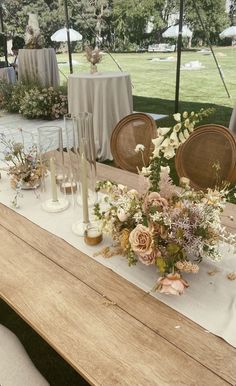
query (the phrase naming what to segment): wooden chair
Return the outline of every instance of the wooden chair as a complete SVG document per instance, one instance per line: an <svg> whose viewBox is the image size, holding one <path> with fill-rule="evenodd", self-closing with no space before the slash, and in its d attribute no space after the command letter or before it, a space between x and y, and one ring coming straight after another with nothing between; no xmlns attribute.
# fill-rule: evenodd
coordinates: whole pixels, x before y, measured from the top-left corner
<svg viewBox="0 0 236 386"><path fill-rule="evenodd" d="M152 143L152 139L156 137L156 124L154 120L150 115L142 113L133 113L123 118L116 126L113 131L110 144L112 153L116 166L129 171L137 173L138 168L141 170L144 165L148 166L151 153L153 148ZM143 158L141 152L136 153L135 149L138 144L144 145Z"/></svg>
<svg viewBox="0 0 236 386"><path fill-rule="evenodd" d="M230 131L226 128L219 125L209 124L198 127L190 136L185 143L180 146L177 152L175 162L176 170L179 177L188 177L191 182L191 186L197 189L213 188L221 183L226 181L231 184L236 181L236 140ZM219 168L218 172L216 169Z"/></svg>

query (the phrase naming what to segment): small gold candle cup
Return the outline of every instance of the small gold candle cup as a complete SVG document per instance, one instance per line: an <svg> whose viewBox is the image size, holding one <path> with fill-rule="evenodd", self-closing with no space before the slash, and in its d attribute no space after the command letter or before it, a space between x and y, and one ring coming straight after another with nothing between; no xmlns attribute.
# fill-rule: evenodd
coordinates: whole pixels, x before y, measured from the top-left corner
<svg viewBox="0 0 236 386"><path fill-rule="evenodd" d="M66 194L67 195L74 193L77 191L77 186L76 182L72 182L66 181L68 182L64 182L60 184L60 190L61 192Z"/></svg>
<svg viewBox="0 0 236 386"><path fill-rule="evenodd" d="M98 244L102 242L103 238L101 231L95 226L88 226L84 233L84 240L87 245L93 246Z"/></svg>

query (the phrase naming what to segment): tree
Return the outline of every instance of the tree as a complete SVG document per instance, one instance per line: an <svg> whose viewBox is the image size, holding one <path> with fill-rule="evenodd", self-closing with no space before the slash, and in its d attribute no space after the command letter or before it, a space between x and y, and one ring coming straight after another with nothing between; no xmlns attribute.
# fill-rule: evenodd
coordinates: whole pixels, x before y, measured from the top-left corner
<svg viewBox="0 0 236 386"><path fill-rule="evenodd" d="M236 0L231 0L229 6L229 15L230 21L232 26L236 24Z"/></svg>

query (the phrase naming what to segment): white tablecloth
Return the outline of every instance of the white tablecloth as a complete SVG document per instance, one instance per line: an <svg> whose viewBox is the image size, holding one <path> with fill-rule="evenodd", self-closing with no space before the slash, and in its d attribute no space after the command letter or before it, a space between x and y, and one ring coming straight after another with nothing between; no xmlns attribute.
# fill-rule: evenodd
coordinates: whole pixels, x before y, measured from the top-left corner
<svg viewBox="0 0 236 386"><path fill-rule="evenodd" d="M232 281L227 278L227 274L231 272L236 272L236 257L233 253L233 251L228 249L229 245L223 244L222 248L223 262L215 263L210 260L204 260L200 265L200 270L198 274L190 274L185 276L190 285L182 296L170 296L157 293L150 293L152 295L206 329L206 333L209 331L216 335L220 336L233 346L236 347L236 280ZM88 246L84 243L83 238L76 236L71 229L72 224L82 218L82 211L80 206L74 207L72 201L68 210L60 213L46 213L41 208L42 196L41 199L31 191L22 191L23 197L19 199L20 207L18 210L19 213L50 232L62 238L75 247L89 256L120 275L145 291L148 292L153 288L157 280L157 271L155 266L147 266L138 262L134 267L128 267L127 260L124 256L115 256L109 259L99 256L94 258L94 253L101 250L103 247L111 244L111 240L105 237L103 243L95 247ZM11 206L10 202L13 198L15 193L10 187L9 177L6 172L2 172L1 188L0 193L0 202L8 206ZM72 196L68 196L68 200L72 200ZM215 271L214 275L208 274ZM178 327L181 328L181 320Z"/></svg>
<svg viewBox="0 0 236 386"><path fill-rule="evenodd" d="M19 50L18 59L18 77L19 81L25 81L29 82L35 81L40 83L44 87L48 87L52 86L57 87L60 85L60 82L58 66L55 51L53 48L44 48L42 49L23 49Z"/></svg>
<svg viewBox="0 0 236 386"><path fill-rule="evenodd" d="M89 112L93 114L93 118L95 141L97 156L100 160L112 159L110 148L110 140L111 134L115 126L123 117L132 113L133 111L132 90L130 77L128 73L120 72L109 72L99 73L95 74L87 74L89 73L74 74L69 76L68 85L68 94L69 112L72 114L76 114L80 112Z"/></svg>
<svg viewBox="0 0 236 386"><path fill-rule="evenodd" d="M6 81L8 83L14 84L16 81L16 75L15 71L13 67L7 67L3 68L0 68L0 80Z"/></svg>

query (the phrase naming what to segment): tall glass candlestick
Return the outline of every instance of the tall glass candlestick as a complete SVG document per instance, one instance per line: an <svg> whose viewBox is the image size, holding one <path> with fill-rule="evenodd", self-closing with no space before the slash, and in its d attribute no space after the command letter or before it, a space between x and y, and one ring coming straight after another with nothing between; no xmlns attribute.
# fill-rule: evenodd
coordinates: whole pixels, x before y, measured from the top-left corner
<svg viewBox="0 0 236 386"><path fill-rule="evenodd" d="M57 202L58 201L57 188L56 179L55 162L54 158L50 158L50 170L51 184L52 200L53 202Z"/></svg>
<svg viewBox="0 0 236 386"><path fill-rule="evenodd" d="M89 221L88 200L88 190L87 171L87 161L86 161L84 153L82 153L81 156L81 179L82 197L83 217L83 221L86 225Z"/></svg>

